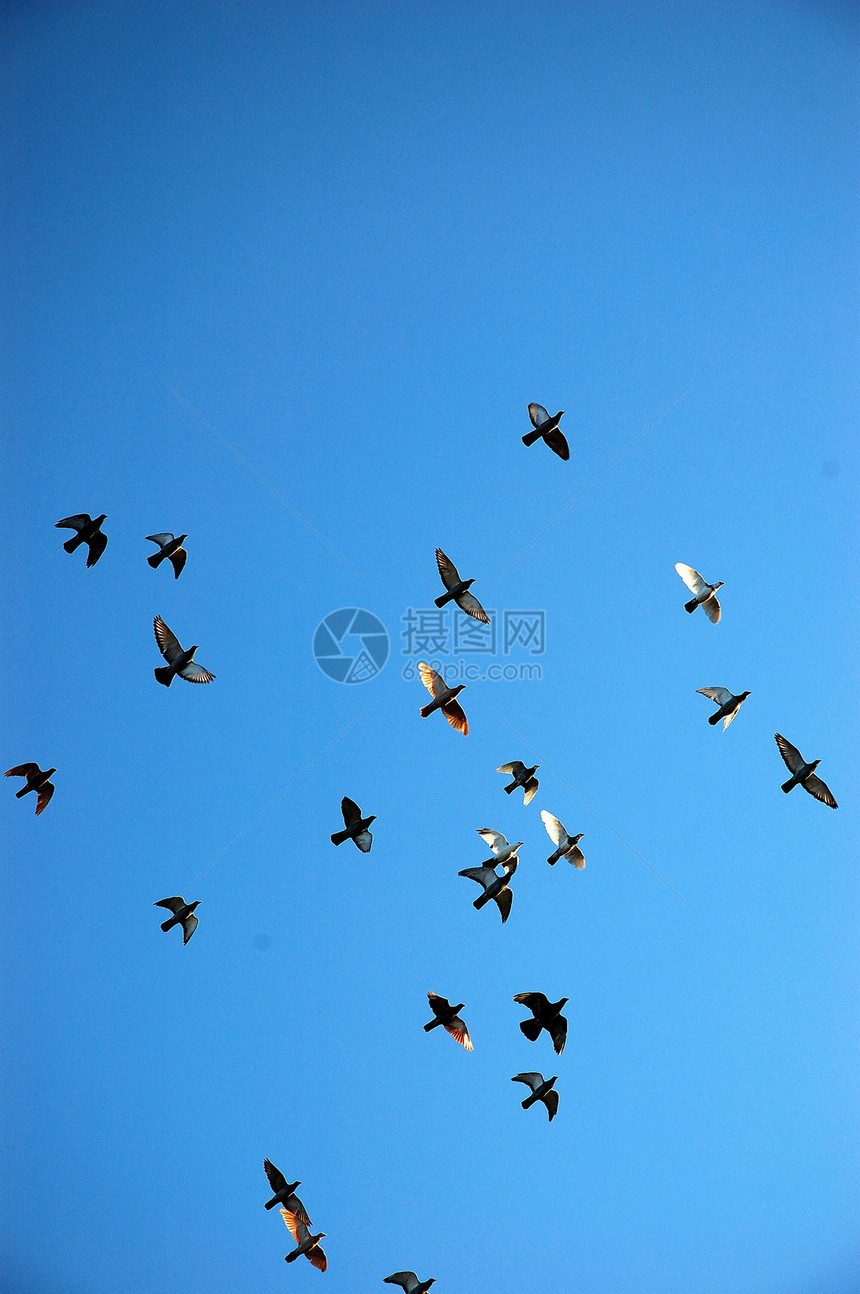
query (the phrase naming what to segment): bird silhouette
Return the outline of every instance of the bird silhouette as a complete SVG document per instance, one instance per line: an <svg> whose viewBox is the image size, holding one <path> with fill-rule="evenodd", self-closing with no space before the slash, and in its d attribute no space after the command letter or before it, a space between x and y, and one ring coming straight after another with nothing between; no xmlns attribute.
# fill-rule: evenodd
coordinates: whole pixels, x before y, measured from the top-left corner
<svg viewBox="0 0 860 1294"><path fill-rule="evenodd" d="M158 682L168 687L177 675L192 683L203 684L213 681L215 676L193 660L198 646L194 645L189 650L184 650L175 636L159 615L153 621L155 635L158 646L168 665L154 669L154 675Z"/></svg>
<svg viewBox="0 0 860 1294"><path fill-rule="evenodd" d="M324 1237L326 1233L320 1232L315 1235L311 1234L307 1225L299 1218L285 1208L281 1208L280 1212L296 1243L297 1247L284 1258L286 1262L291 1263L301 1256L306 1256L313 1266L322 1272L326 1271L327 1263L326 1255L319 1245L319 1240Z"/></svg>
<svg viewBox="0 0 860 1294"><path fill-rule="evenodd" d="M155 570L166 558L170 561L173 567L175 579L178 579L187 559L187 552L182 546L187 536L187 533L177 537L170 533L166 532L148 536L147 540L156 543L159 547L160 551L146 558L148 563Z"/></svg>
<svg viewBox="0 0 860 1294"><path fill-rule="evenodd" d="M718 709L708 717L708 723L713 726L723 720L723 729L726 730L736 716L742 703L751 694L748 690L738 695L734 695L726 689L721 687L710 687L697 689L697 693L705 696L717 704Z"/></svg>
<svg viewBox="0 0 860 1294"><path fill-rule="evenodd" d="M173 913L172 917L161 923L161 929L166 932L176 925L181 923L183 930L183 943L187 944L197 928L199 921L194 912L200 901L187 904L182 896L174 896L155 902L153 906L159 906L168 909Z"/></svg>
<svg viewBox="0 0 860 1294"><path fill-rule="evenodd" d="M513 776L512 782L503 788L507 794L511 794L518 787L522 787L524 794L523 805L528 805L538 790L539 783L534 774L540 766L527 767L521 761L517 760L498 767L495 771Z"/></svg>
<svg viewBox="0 0 860 1294"><path fill-rule="evenodd" d="M69 553L74 552L81 544L86 543L88 547L87 568L96 564L106 548L108 538L101 531L100 527L107 517L106 513L94 519L87 514L76 514L56 522L54 528L67 528L75 530L78 534L63 543L64 550Z"/></svg>
<svg viewBox="0 0 860 1294"><path fill-rule="evenodd" d="M46 807L54 793L56 787L49 779L58 769L52 768L45 771L41 770L38 764L30 762L14 767L6 771L5 776L10 777L22 777L27 779L26 785L16 792L16 798L21 798L31 792L35 792L37 796L35 815L40 815Z"/></svg>
<svg viewBox="0 0 860 1294"><path fill-rule="evenodd" d="M423 1026L424 1031L428 1032L441 1026L459 1043L468 1051L473 1051L473 1045L467 1027L458 1014L465 1004L461 1003L452 1007L447 999L430 991L427 996L435 1018Z"/></svg>
<svg viewBox="0 0 860 1294"><path fill-rule="evenodd" d="M375 814L362 819L361 811L355 802L348 797L342 797L341 809L345 825L345 829L332 834L331 839L333 844L337 846L352 838L357 847L363 852L369 852L371 848L373 837L371 832L367 829L376 818Z"/></svg>
<svg viewBox="0 0 860 1294"><path fill-rule="evenodd" d="M485 624L489 624L489 617L477 599L469 591L475 579L462 580L456 567L441 549L436 548L436 558L439 572L447 592L434 600L436 605L440 608L452 600L468 615Z"/></svg>
<svg viewBox="0 0 860 1294"><path fill-rule="evenodd" d="M418 669L421 680L434 699L431 704L420 708L421 717L426 718L436 710L441 710L450 725L464 735L468 735L469 729L465 714L456 698L465 687L463 683L451 689L439 674L424 662L419 662Z"/></svg>
<svg viewBox="0 0 860 1294"><path fill-rule="evenodd" d="M569 999L564 998L552 1004L542 992L526 992L514 996L513 1000L527 1007L532 1013L533 1019L520 1022L521 1032L531 1041L536 1041L544 1028L551 1036L556 1053L560 1055L565 1047L568 1023L565 1017L561 1015L561 1010Z"/></svg>
<svg viewBox="0 0 860 1294"><path fill-rule="evenodd" d="M782 792L788 793L797 785L801 785L809 794L829 807L838 808L837 802L825 782L815 775L815 770L822 761L816 760L808 764L797 749L781 735L777 733L775 739L784 762L793 776L781 786Z"/></svg>
<svg viewBox="0 0 860 1294"><path fill-rule="evenodd" d="M570 456L568 443L564 435L560 430L559 423L564 411L560 411L551 417L546 409L538 404L532 403L528 407L529 416L535 430L522 436L522 440L525 445L529 446L542 438L551 449L562 459L567 461Z"/></svg>
<svg viewBox="0 0 860 1294"><path fill-rule="evenodd" d="M498 907L501 915L502 924L506 923L511 911L513 895L509 887L509 883L517 868L519 861L517 855L511 855L503 865L503 873L500 877L492 866L486 865L462 870L457 874L474 881L483 887L484 892L472 903L475 908L480 909L492 899Z"/></svg>
<svg viewBox="0 0 860 1294"><path fill-rule="evenodd" d="M264 1167L270 1186L275 1193L273 1197L265 1203L264 1208L270 1210L279 1204L309 1227L311 1223L303 1204L295 1194L295 1190L302 1183L298 1181L288 1183L284 1176L269 1159L264 1158Z"/></svg>
<svg viewBox="0 0 860 1294"><path fill-rule="evenodd" d="M395 1273L384 1279L383 1283L399 1285L407 1294L427 1294L431 1285L435 1282L435 1278L430 1278L425 1281L421 1282L413 1271Z"/></svg>
<svg viewBox="0 0 860 1294"><path fill-rule="evenodd" d="M513 1077L511 1081L522 1082L531 1088L531 1094L520 1103L525 1111L538 1101L542 1101L546 1106L548 1113L548 1121L552 1121L557 1112L559 1100L558 1093L552 1090L557 1079L556 1075L544 1081L542 1073L528 1072Z"/></svg>

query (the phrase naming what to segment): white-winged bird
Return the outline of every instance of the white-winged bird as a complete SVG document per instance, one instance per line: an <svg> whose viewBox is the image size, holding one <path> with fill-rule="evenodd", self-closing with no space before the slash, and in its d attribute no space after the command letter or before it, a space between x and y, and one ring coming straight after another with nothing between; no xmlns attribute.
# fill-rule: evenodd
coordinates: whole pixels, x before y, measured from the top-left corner
<svg viewBox="0 0 860 1294"><path fill-rule="evenodd" d="M27 779L26 785L16 792L16 798L21 798L32 791L37 793L36 816L42 813L54 793L55 788L49 779L57 771L56 767L42 772L38 764L30 762L14 767L6 771L6 776L22 777Z"/></svg>
<svg viewBox="0 0 860 1294"><path fill-rule="evenodd" d="M281 1208L280 1211L286 1225L292 1234L297 1246L292 1252L285 1257L285 1261L289 1263L303 1255L307 1257L314 1267L323 1272L327 1269L327 1263L326 1255L319 1245L319 1240L324 1237L326 1233L320 1232L315 1235L311 1234L308 1227L302 1220L285 1208Z"/></svg>
<svg viewBox="0 0 860 1294"><path fill-rule="evenodd" d="M108 538L102 533L100 528L108 514L104 514L94 519L87 514L77 514L54 523L56 528L69 528L78 532L74 537L64 542L63 546L66 552L72 553L83 543L88 544L87 568L96 564L106 548Z"/></svg>
<svg viewBox="0 0 860 1294"><path fill-rule="evenodd" d="M153 904L167 909L174 913L172 917L161 923L161 929L166 932L176 925L181 923L183 930L183 943L187 944L197 928L199 921L194 912L200 901L187 904L182 896L175 896L158 901Z"/></svg>
<svg viewBox="0 0 860 1294"><path fill-rule="evenodd" d="M148 563L155 570L163 560L168 559L173 566L175 579L178 579L187 559L187 552L182 546L188 534L181 535L177 537L170 533L165 532L147 536L147 540L156 543L159 547L160 551L146 558Z"/></svg>
<svg viewBox="0 0 860 1294"><path fill-rule="evenodd" d="M557 1112L559 1100L558 1093L552 1090L557 1079L557 1075L545 1080L541 1073L527 1072L513 1077L511 1081L521 1082L531 1087L531 1095L524 1099L521 1103L523 1110L528 1109L539 1100L543 1102L547 1109L550 1123Z"/></svg>
<svg viewBox="0 0 860 1294"><path fill-rule="evenodd" d="M751 693L747 691L735 696L727 689L720 687L706 687L708 688L697 689L697 693L705 696L717 704L718 709L707 718L710 725L716 725L722 718L724 731L725 731L737 714L742 703Z"/></svg>
<svg viewBox="0 0 860 1294"><path fill-rule="evenodd" d="M169 666L154 669L155 679L168 688L176 675L193 683L204 684L213 681L214 675L193 660L198 644L185 651L160 616L155 616L153 622L156 641L161 652Z"/></svg>
<svg viewBox="0 0 860 1294"><path fill-rule="evenodd" d="M433 712L440 709L451 726L464 735L468 735L468 722L462 708L455 698L466 687L463 683L451 689L439 674L423 662L419 662L418 669L421 680L434 699L429 705L420 708L421 717L426 718Z"/></svg>
<svg viewBox="0 0 860 1294"><path fill-rule="evenodd" d="M578 843L583 837L585 833L580 833L575 836L570 836L560 821L553 815L546 810L542 810L540 815L550 838L557 847L555 851L546 861L551 865L555 865L561 857L566 857L573 866L580 870L585 867L585 860Z"/></svg>
<svg viewBox="0 0 860 1294"><path fill-rule="evenodd" d="M489 624L489 618L480 603L469 591L475 579L462 580L456 567L441 549L436 548L436 558L439 572L447 592L434 600L436 605L441 608L452 599L466 613L482 623Z"/></svg>
<svg viewBox="0 0 860 1294"><path fill-rule="evenodd" d="M493 866L487 865L462 870L457 874L474 881L481 885L484 891L472 904L477 910L493 899L500 910L502 924L506 922L510 914L513 895L508 885L517 868L519 860L514 854L503 865L503 873L500 877Z"/></svg>
<svg viewBox="0 0 860 1294"><path fill-rule="evenodd" d="M529 447L539 439L544 439L547 445L563 460L567 461L570 457L568 442L559 427L560 418L564 415L563 409L551 417L546 409L538 404L530 403L528 407L529 416L535 430L522 436L522 442Z"/></svg>
<svg viewBox="0 0 860 1294"><path fill-rule="evenodd" d="M376 818L377 814L362 818L361 811L355 802L348 797L343 797L341 807L345 829L332 834L331 839L333 844L338 846L351 837L357 847L363 852L369 852L371 848L373 837L371 832L367 829Z"/></svg>
<svg viewBox="0 0 860 1294"><path fill-rule="evenodd" d="M510 844L502 833L489 829L476 829L478 833L491 850L495 857L483 862L482 867L494 867L510 858L516 854L523 841Z"/></svg>
<svg viewBox="0 0 860 1294"><path fill-rule="evenodd" d="M507 794L511 794L518 787L522 787L524 794L524 805L528 805L538 790L539 783L534 774L540 766L527 767L521 761L517 760L498 767L495 771L513 776L513 781L503 788Z"/></svg>
<svg viewBox="0 0 860 1294"><path fill-rule="evenodd" d="M718 623L721 616L720 604L715 595L716 591L723 586L724 582L720 581L714 584L708 584L698 572L684 563L678 562L675 566L676 571L688 588L695 596L685 604L685 610L689 613L694 612L697 606L701 606L712 623Z"/></svg>
<svg viewBox="0 0 860 1294"><path fill-rule="evenodd" d="M302 1183L298 1180L289 1184L283 1174L273 1165L271 1161L265 1158L264 1167L270 1186L275 1193L273 1197L264 1204L265 1209L270 1210L277 1205L281 1206L305 1223L305 1225L310 1226L310 1219L303 1205L295 1193L296 1188Z"/></svg>
<svg viewBox="0 0 860 1294"><path fill-rule="evenodd" d="M457 1013L466 1005L462 1003L452 1006L447 999L429 991L427 996L435 1018L423 1026L424 1031L428 1032L440 1026L468 1051L473 1051L473 1046L467 1026Z"/></svg>
<svg viewBox="0 0 860 1294"><path fill-rule="evenodd" d="M550 1003L544 994L537 992L526 992L514 996L513 1000L527 1007L532 1013L533 1019L520 1022L521 1032L531 1041L536 1041L542 1030L546 1029L552 1039L555 1051L559 1055L563 1052L566 1040L568 1021L559 1013L569 999L565 997L555 1003Z"/></svg>
<svg viewBox="0 0 860 1294"><path fill-rule="evenodd" d="M435 1278L430 1278L425 1281L421 1282L413 1271L396 1272L384 1279L383 1283L399 1285L407 1294L427 1294L431 1285L435 1282Z"/></svg>
<svg viewBox="0 0 860 1294"><path fill-rule="evenodd" d="M838 805L828 787L814 772L821 761L816 760L808 764L797 749L781 735L777 733L775 739L784 762L793 776L781 786L783 792L788 793L797 785L801 785L808 793L826 805L835 809Z"/></svg>

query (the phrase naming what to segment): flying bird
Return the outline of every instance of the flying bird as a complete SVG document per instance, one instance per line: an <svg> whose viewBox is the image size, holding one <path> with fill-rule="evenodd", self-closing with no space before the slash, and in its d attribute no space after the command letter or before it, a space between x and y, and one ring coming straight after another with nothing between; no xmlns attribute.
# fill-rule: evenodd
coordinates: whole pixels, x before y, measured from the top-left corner
<svg viewBox="0 0 860 1294"><path fill-rule="evenodd" d="M327 1269L327 1263L326 1255L319 1245L319 1240L324 1237L326 1233L320 1232L315 1235L311 1234L307 1225L299 1218L284 1207L280 1211L286 1225L292 1234L297 1246L292 1252L285 1257L285 1261L289 1263L303 1255L307 1257L314 1267L323 1272Z"/></svg>
<svg viewBox="0 0 860 1294"><path fill-rule="evenodd" d="M332 843L337 847L351 837L357 847L363 852L369 852L371 848L373 837L371 832L367 829L376 818L377 814L362 818L360 808L348 797L342 797L341 809L345 825L345 830L339 831L331 835Z"/></svg>
<svg viewBox="0 0 860 1294"><path fill-rule="evenodd" d="M475 908L480 910L489 900L494 900L500 911L502 924L506 922L510 914L513 895L509 887L509 883L517 868L520 859L515 855L511 855L503 865L503 874L499 876L492 865L487 865L461 870L458 875L471 879L483 887L484 892L472 903Z"/></svg>
<svg viewBox="0 0 860 1294"><path fill-rule="evenodd" d="M197 928L200 920L193 914L200 901L187 904L182 896L174 896L156 902L153 906L159 906L167 909L174 913L172 917L161 923L161 929L166 932L176 925L181 923L183 930L183 944L187 944Z"/></svg>
<svg viewBox="0 0 860 1294"><path fill-rule="evenodd" d="M428 1032L441 1025L450 1035L468 1051L473 1051L473 1046L467 1026L457 1013L465 1006L464 1002L452 1007L447 999L438 995L431 991L428 995L430 1007L434 1014L435 1018L423 1026L424 1031Z"/></svg>
<svg viewBox="0 0 860 1294"><path fill-rule="evenodd" d="M524 805L528 805L538 790L539 783L534 774L540 766L526 767L521 761L517 760L498 767L495 771L513 776L513 781L503 788L507 794L511 794L517 787L522 787L524 794Z"/></svg>
<svg viewBox="0 0 860 1294"><path fill-rule="evenodd" d="M522 1021L519 1026L523 1034L531 1041L536 1041L542 1030L546 1029L552 1039L555 1051L559 1056L563 1051L565 1046L568 1023L566 1018L559 1013L569 999L563 998L555 1003L550 1003L544 994L537 992L526 992L514 996L513 1000L523 1005L532 1012L533 1019Z"/></svg>
<svg viewBox="0 0 860 1294"><path fill-rule="evenodd" d="M838 805L828 787L814 772L821 760L806 763L799 751L781 735L777 733L775 739L784 762L793 776L780 787L787 794L797 785L801 785L809 794L823 803L835 809Z"/></svg>
<svg viewBox="0 0 860 1294"><path fill-rule="evenodd" d="M104 514L94 519L87 514L77 514L54 523L56 528L68 528L78 532L74 537L64 542L63 546L66 552L72 553L83 543L88 544L88 555L86 564L88 568L96 564L106 548L107 536L101 532L100 528L108 514Z"/></svg>
<svg viewBox="0 0 860 1294"><path fill-rule="evenodd" d="M490 848L494 857L484 862L481 866L492 867L504 862L516 854L523 841L510 844L502 833L489 829L477 829L478 833Z"/></svg>
<svg viewBox="0 0 860 1294"><path fill-rule="evenodd" d="M272 1163L269 1159L264 1158L264 1168L270 1185L275 1194L263 1207L268 1210L280 1205L307 1225L311 1225L310 1220L304 1207L295 1193L296 1188L300 1185L300 1180L289 1184L285 1177Z"/></svg>
<svg viewBox="0 0 860 1294"><path fill-rule="evenodd" d="M563 409L552 416L539 404L531 403L528 408L529 417L535 430L522 436L522 442L529 447L539 439L543 438L547 445L562 459L567 461L570 457L568 442L559 427L560 418L564 415Z"/></svg>
<svg viewBox="0 0 860 1294"><path fill-rule="evenodd" d="M452 600L466 613L482 623L489 624L489 617L477 599L469 591L475 579L462 580L456 567L440 548L436 548L436 559L440 575L447 592L434 600L436 605L440 608Z"/></svg>
<svg viewBox="0 0 860 1294"><path fill-rule="evenodd" d="M213 681L215 676L193 660L198 646L196 645L185 651L160 616L155 616L153 622L156 641L163 656L168 662L168 666L154 669L155 679L168 688L177 675L193 683L204 684Z"/></svg>
<svg viewBox="0 0 860 1294"><path fill-rule="evenodd" d="M148 563L152 568L157 568L163 560L168 559L173 566L175 579L178 579L187 559L187 553L182 545L187 537L187 533L177 537L170 533L165 532L147 536L147 540L156 543L159 547L160 551L146 558Z"/></svg>
<svg viewBox="0 0 860 1294"><path fill-rule="evenodd" d="M383 1283L399 1285L407 1294L427 1294L431 1285L435 1282L435 1278L430 1278L425 1281L421 1282L413 1271L395 1273L384 1279Z"/></svg>
<svg viewBox="0 0 860 1294"><path fill-rule="evenodd" d="M685 604L685 610L689 613L694 612L697 606L701 605L711 622L715 624L719 622L721 615L720 604L715 595L716 591L723 586L724 582L720 581L712 585L707 583L699 573L685 563L677 562L675 566L676 571L688 588L695 596Z"/></svg>
<svg viewBox="0 0 860 1294"><path fill-rule="evenodd" d="M26 785L16 792L16 798L20 798L33 791L37 794L36 817L43 812L54 793L56 787L49 779L57 771L56 767L42 772L38 764L30 762L14 767L6 771L5 776L10 777L22 777L27 779Z"/></svg>
<svg viewBox="0 0 860 1294"><path fill-rule="evenodd" d="M546 861L551 865L555 865L561 857L566 857L573 866L580 870L585 867L585 860L578 843L583 837L585 833L580 833L575 836L570 836L560 821L553 815L546 810L542 810L540 815L552 842L557 846L556 850Z"/></svg>
<svg viewBox="0 0 860 1294"><path fill-rule="evenodd" d="M548 1121L552 1121L557 1112L559 1100L558 1093L552 1090L557 1079L557 1075L545 1080L541 1073L527 1072L513 1077L511 1081L521 1082L531 1087L531 1095L524 1099L521 1103L523 1110L527 1109L540 1100L545 1104L548 1112Z"/></svg>
<svg viewBox="0 0 860 1294"><path fill-rule="evenodd" d="M718 709L707 718L710 725L716 725L722 718L724 732L736 716L742 703L751 694L748 690L736 696L726 689L721 687L706 687L708 688L697 689L697 693L706 696L717 704Z"/></svg>
<svg viewBox="0 0 860 1294"><path fill-rule="evenodd" d="M467 736L469 729L465 714L456 698L466 685L461 684L451 689L439 674L425 663L419 662L418 669L421 680L434 699L429 705L420 708L420 714L425 719L434 711L440 708L451 727Z"/></svg>

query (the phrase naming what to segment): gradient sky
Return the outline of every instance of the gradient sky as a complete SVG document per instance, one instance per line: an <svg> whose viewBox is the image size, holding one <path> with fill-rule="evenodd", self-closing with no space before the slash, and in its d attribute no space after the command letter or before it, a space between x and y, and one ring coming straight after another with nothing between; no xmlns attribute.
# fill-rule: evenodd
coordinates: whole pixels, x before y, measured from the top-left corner
<svg viewBox="0 0 860 1294"><path fill-rule="evenodd" d="M40 818L3 783L5 1288L12 1294L141 1294L376 1289L397 1268L436 1278L438 1294L849 1294L860 1289L856 638L858 21L848 4L806 3L195 3L17 3L5 7L6 329L4 763L57 765L55 798ZM501 622L505 611L544 612L545 652L470 660L539 663L541 678L471 682L462 698L473 732L465 739L417 710L427 699L400 636L407 610L432 607L441 545ZM379 676L354 687L330 681L310 651L318 622L340 607L367 608L388 627L392 653ZM264 1155L293 1177L329 1255L328 1273L282 1262L292 1241L265 1199ZM525 840L506 927L456 872L484 858L482 825ZM156 612L218 677L208 688L154 683ZM570 996L565 1055L520 1036L515 992ZM835 813L798 790L785 798L775 730L816 758L841 807ZM521 444L529 400L564 410L571 462ZM75 512L106 513L107 553L91 571L52 523ZM722 624L684 614L679 559L724 582ZM475 1053L423 1030L429 988L465 1004ZM548 866L542 807L585 835L586 871ZM372 854L330 844L344 793L378 817ZM559 1073L560 1115L521 1110L515 1072ZM176 892L200 901L200 929L186 948L152 903ZM147 533L189 532L185 573L147 567ZM507 798L495 765L520 757L542 764L537 799ZM728 733L708 726L707 684L753 693Z"/></svg>

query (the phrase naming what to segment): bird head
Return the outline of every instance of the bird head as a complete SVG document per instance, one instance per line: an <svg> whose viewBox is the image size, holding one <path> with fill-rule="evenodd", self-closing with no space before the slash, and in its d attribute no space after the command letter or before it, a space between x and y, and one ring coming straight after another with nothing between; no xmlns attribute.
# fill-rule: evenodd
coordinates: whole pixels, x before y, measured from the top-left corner
<svg viewBox="0 0 860 1294"><path fill-rule="evenodd" d="M54 774L57 770L56 768L48 769L44 775L47 779Z"/></svg>
<svg viewBox="0 0 860 1294"><path fill-rule="evenodd" d="M301 1185L301 1181L297 1181L291 1184L287 1184L286 1191L290 1194L294 1193L297 1188Z"/></svg>
<svg viewBox="0 0 860 1294"><path fill-rule="evenodd" d="M464 684L451 689L451 696L453 697L458 695L464 689L466 685Z"/></svg>
<svg viewBox="0 0 860 1294"><path fill-rule="evenodd" d="M96 519L96 524L100 525L103 521L107 519L107 514L103 514Z"/></svg>
<svg viewBox="0 0 860 1294"><path fill-rule="evenodd" d="M557 420L558 419L562 416L563 416L565 411L561 410L555 415Z"/></svg>
<svg viewBox="0 0 860 1294"><path fill-rule="evenodd" d="M576 845L583 837L585 833L580 833L575 836L571 838L572 844Z"/></svg>
<svg viewBox="0 0 860 1294"><path fill-rule="evenodd" d="M745 691L741 694L739 699L742 700L746 699L751 693L748 689L747 691Z"/></svg>
<svg viewBox="0 0 860 1294"><path fill-rule="evenodd" d="M563 997L557 1005L557 1009L559 1012L570 999L567 997Z"/></svg>
<svg viewBox="0 0 860 1294"><path fill-rule="evenodd" d="M465 1005L464 1003L461 1003L452 1008L455 1013L463 1009Z"/></svg>
<svg viewBox="0 0 860 1294"><path fill-rule="evenodd" d="M314 1243L318 1243L320 1240L326 1236L326 1233L321 1232L314 1236L309 1237L312 1239Z"/></svg>
<svg viewBox="0 0 860 1294"><path fill-rule="evenodd" d="M373 822L377 819L377 815L370 815L366 820L368 825Z"/></svg>
<svg viewBox="0 0 860 1294"><path fill-rule="evenodd" d="M821 761L822 760L818 759L810 763L809 770L812 771L817 768Z"/></svg>
<svg viewBox="0 0 860 1294"><path fill-rule="evenodd" d="M189 650L189 661L192 659L198 649L199 645L194 644Z"/></svg>
<svg viewBox="0 0 860 1294"><path fill-rule="evenodd" d="M711 588L715 591L724 586L724 582L720 581L715 583Z"/></svg>
<svg viewBox="0 0 860 1294"><path fill-rule="evenodd" d="M199 905L200 901L196 901L188 905L189 912L193 912Z"/></svg>
<svg viewBox="0 0 860 1294"><path fill-rule="evenodd" d="M463 588L470 588L474 583L476 579L472 578L463 582Z"/></svg>
<svg viewBox="0 0 860 1294"><path fill-rule="evenodd" d="M188 536L187 534L183 534L178 537L178 543L181 545Z"/></svg>

